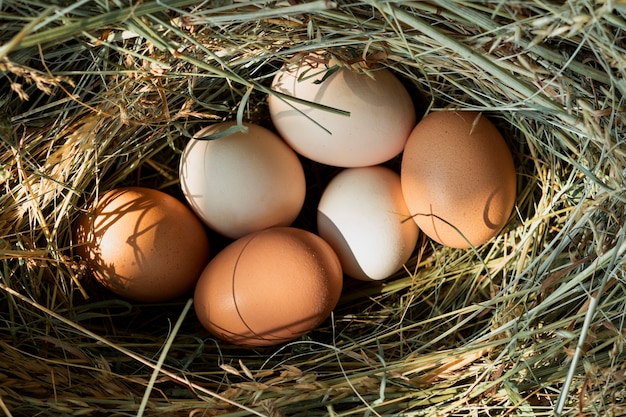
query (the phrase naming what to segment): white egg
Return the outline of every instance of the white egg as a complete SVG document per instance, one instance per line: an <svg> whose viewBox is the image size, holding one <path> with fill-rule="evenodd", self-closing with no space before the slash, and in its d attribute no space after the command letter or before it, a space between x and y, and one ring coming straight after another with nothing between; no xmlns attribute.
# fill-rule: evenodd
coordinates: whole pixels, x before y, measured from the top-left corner
<svg viewBox="0 0 626 417"><path fill-rule="evenodd" d="M235 239L255 231L275 226L288 226L296 219L304 203L306 188L304 170L295 152L274 133L258 125L246 124L247 132L237 132L212 140L191 139L182 153L179 172L181 188L189 204L206 225L225 236ZM228 122L209 126L196 134L198 138L222 132L236 124Z"/></svg>
<svg viewBox="0 0 626 417"><path fill-rule="evenodd" d="M366 167L345 169L332 179L325 189L319 202L317 219L319 235L329 243L337 253L345 273L351 277L363 280L383 280L397 272L410 257L415 247L418 236L418 227L411 219L401 191L400 175L389 169L381 166Z"/></svg>
<svg viewBox="0 0 626 417"><path fill-rule="evenodd" d="M389 70L381 68L372 70L367 74L322 63L314 55L278 73L273 80L272 88L277 94L269 94L268 103L271 117L274 125L281 136L295 151L314 161L333 166L344 167L359 167L380 164L398 155L402 150L416 122L414 105L411 97L401 82ZM328 107L324 108L309 103L313 103Z"/></svg>

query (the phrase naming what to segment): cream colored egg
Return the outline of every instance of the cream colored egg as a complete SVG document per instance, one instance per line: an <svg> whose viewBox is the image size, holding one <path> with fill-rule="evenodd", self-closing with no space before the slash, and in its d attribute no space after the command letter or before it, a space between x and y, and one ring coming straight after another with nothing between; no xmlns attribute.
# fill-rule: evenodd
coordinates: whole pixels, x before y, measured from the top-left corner
<svg viewBox="0 0 626 417"><path fill-rule="evenodd" d="M379 166L346 169L339 173L327 186L321 198L318 208L318 233L333 247L341 262L344 272L351 277L363 280L384 280L399 270L410 257L415 247L418 235L418 229L414 221L410 219L409 212L402 195L400 178L398 174L387 168Z"/></svg>
<svg viewBox="0 0 626 417"><path fill-rule="evenodd" d="M316 162L339 167L357 167L375 165L387 161L400 153L416 121L415 111L412 99L402 83L388 69L372 69L368 75L345 68L338 68L319 62L319 57L313 56L296 63L277 73L271 88L282 95L270 94L268 101L270 114L275 127L286 142L300 154ZM317 107L306 102L315 103L348 113L344 114ZM287 97L294 97L305 102L292 100Z"/></svg>
<svg viewBox="0 0 626 417"><path fill-rule="evenodd" d="M296 154L276 135L267 129L253 124L245 124L247 131L234 133L212 140L191 139L185 148L180 163L180 182L182 190L191 207L208 226L223 235L233 239L269 227L290 225L298 215L304 202L306 186L303 168ZM230 122L216 124L202 130L196 136L201 137L219 133L236 125Z"/></svg>

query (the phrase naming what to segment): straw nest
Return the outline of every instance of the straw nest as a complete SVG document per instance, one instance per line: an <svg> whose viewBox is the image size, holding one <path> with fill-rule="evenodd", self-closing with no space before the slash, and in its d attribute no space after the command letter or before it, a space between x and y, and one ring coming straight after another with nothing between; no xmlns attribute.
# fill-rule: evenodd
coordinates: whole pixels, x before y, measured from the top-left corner
<svg viewBox="0 0 626 417"><path fill-rule="evenodd" d="M2 102L0 109L0 409L4 415L325 416L462 416L620 415L626 412L625 357L626 284L624 274L626 40L626 8L622 1L424 1L215 1L171 0L132 2L6 0L0 3ZM420 113L446 107L476 110L488 115L503 131L515 157L519 180L517 203L510 221L497 239L471 250L448 249L423 239L406 269L382 284L349 284L332 318L307 336L278 348L239 350L210 338L192 314L187 298L160 305L133 304L112 296L90 281L74 252L70 229L75 218L97 195L119 185L147 185L179 196L177 168L180 151L190 136L208 123L229 119L267 124L266 96L270 79L282 64L312 50L326 52L358 71L379 63L395 71L415 97Z"/></svg>

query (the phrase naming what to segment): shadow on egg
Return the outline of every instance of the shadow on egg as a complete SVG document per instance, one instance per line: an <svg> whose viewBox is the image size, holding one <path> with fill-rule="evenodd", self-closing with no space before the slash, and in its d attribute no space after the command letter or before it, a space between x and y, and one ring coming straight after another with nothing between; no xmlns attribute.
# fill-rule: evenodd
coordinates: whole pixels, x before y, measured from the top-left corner
<svg viewBox="0 0 626 417"><path fill-rule="evenodd" d="M467 248L480 245L495 237L502 229L509 218L512 208L507 207L508 210L503 210L502 200L506 200L505 190L501 187L493 190L486 199L482 212L482 224L475 224L470 227L466 224L463 230L451 222L433 212L431 205L430 209L430 213L418 213L413 215L412 218L429 216L431 225L431 238L436 241L447 246L457 248ZM417 220L418 224L425 225L421 221ZM428 230L421 229L426 233Z"/></svg>
<svg viewBox="0 0 626 417"><path fill-rule="evenodd" d="M510 210L507 213L503 213L502 208L502 204L498 204L493 200L505 198L506 197L502 197L504 191L501 186L490 193L486 200L483 214L483 218L485 226L493 231L494 235L500 231L509 216Z"/></svg>
<svg viewBox="0 0 626 417"><path fill-rule="evenodd" d="M211 332L220 339L241 347L246 347L250 348L257 347L273 346L292 341L303 335L315 329L320 324L319 317L313 316L293 321L287 326L276 326L272 328L267 328L262 332L256 331L248 325L249 333L235 332L230 329L215 323L211 322ZM237 317L244 323L246 322L245 318L240 313ZM297 327L298 330L289 331L289 327Z"/></svg>
<svg viewBox="0 0 626 417"><path fill-rule="evenodd" d="M428 214L419 214L416 216L427 216L430 218L432 227L431 238L437 242L450 247L459 248L468 248L472 246L471 240L455 225L443 218L433 213L431 208L431 212ZM427 231L420 226L422 231L427 234ZM455 241L459 237L461 241Z"/></svg>
<svg viewBox="0 0 626 417"><path fill-rule="evenodd" d="M114 263L105 260L120 254L124 244L133 249L131 258L124 257L127 264L134 265L143 270L148 266L148 257L138 240L149 231L158 227L158 223L147 224L143 221L149 211L155 207L155 203L150 199L142 196L128 201L112 210L106 210L94 213L94 217L84 216L77 230L77 237L80 241L89 242L85 245L80 246L81 251L88 262L96 279L115 292L123 292L129 289L128 284L132 277L120 274ZM126 238L113 243L103 243L103 239L107 233L118 233L116 229L129 213L140 213L133 229L124 231ZM108 207L114 200L121 199L131 191L125 190L118 193L106 195L97 204L102 207Z"/></svg>
<svg viewBox="0 0 626 417"><path fill-rule="evenodd" d="M342 267L345 274L353 278L365 280L371 280L372 278L367 275L360 265L355 255L340 229L335 224L331 219L322 212L318 210L317 221L319 230L324 230L324 238L334 249L341 262Z"/></svg>
<svg viewBox="0 0 626 417"><path fill-rule="evenodd" d="M183 203L160 191L136 187L130 187L110 191L103 196L89 215L80 215L75 231L77 246L76 251L84 259L88 269L97 282L120 296L138 301L153 302L175 298L190 290L202 270L208 261L209 253L208 239L201 223Z"/></svg>

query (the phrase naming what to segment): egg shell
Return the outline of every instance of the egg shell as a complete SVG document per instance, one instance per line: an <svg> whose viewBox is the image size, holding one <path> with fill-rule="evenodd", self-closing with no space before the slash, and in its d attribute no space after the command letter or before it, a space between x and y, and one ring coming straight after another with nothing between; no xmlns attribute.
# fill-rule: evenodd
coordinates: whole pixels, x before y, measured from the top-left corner
<svg viewBox="0 0 626 417"><path fill-rule="evenodd" d="M499 233L510 217L516 198L516 172L511 152L497 128L482 114L469 111L438 111L431 113L418 123L409 137L403 155L401 173L402 190L409 210L421 231L434 240L447 246L457 248L466 248L487 242Z"/></svg>
<svg viewBox="0 0 626 417"><path fill-rule="evenodd" d="M235 239L255 231L274 226L288 226L295 220L304 204L306 185L303 167L294 151L270 130L254 124L244 124L248 132L237 132L218 139L208 140L191 139L182 153L179 172L181 188L191 207L208 226L222 235ZM233 121L209 126L198 133L197 137L217 134L236 125Z"/></svg>
<svg viewBox="0 0 626 417"><path fill-rule="evenodd" d="M269 346L292 340L312 330L328 317L338 302L342 288L342 270L337 256L323 239L313 233L300 229L288 227L276 227L253 233L236 240L216 255L203 272L195 290L194 304L197 317L206 329L219 338L241 346Z"/></svg>
<svg viewBox="0 0 626 417"><path fill-rule="evenodd" d="M349 112L348 116L276 95L270 94L268 101L271 118L275 127L286 142L300 154L316 162L339 167L357 167L375 165L387 161L400 153L416 121L415 110L412 99L403 85L388 69L372 69L368 75L345 68L333 68L329 73L327 65L319 63L319 59L314 57L291 66L276 74L271 88L281 94Z"/></svg>
<svg viewBox="0 0 626 417"><path fill-rule="evenodd" d="M400 176L390 169L380 166L345 169L333 178L324 190L318 206L317 222L319 235L331 245L339 257L345 274L361 280L384 280L399 270L410 257L415 247L418 235L418 227L411 218L402 194Z"/></svg>
<svg viewBox="0 0 626 417"><path fill-rule="evenodd" d="M209 259L209 243L203 224L186 205L175 198L161 191L140 187L117 188L102 195L89 214L82 214L77 221L75 236L78 243L76 250L82 257L95 278L104 286L122 297L143 302L160 302L181 296L192 289Z"/></svg>

